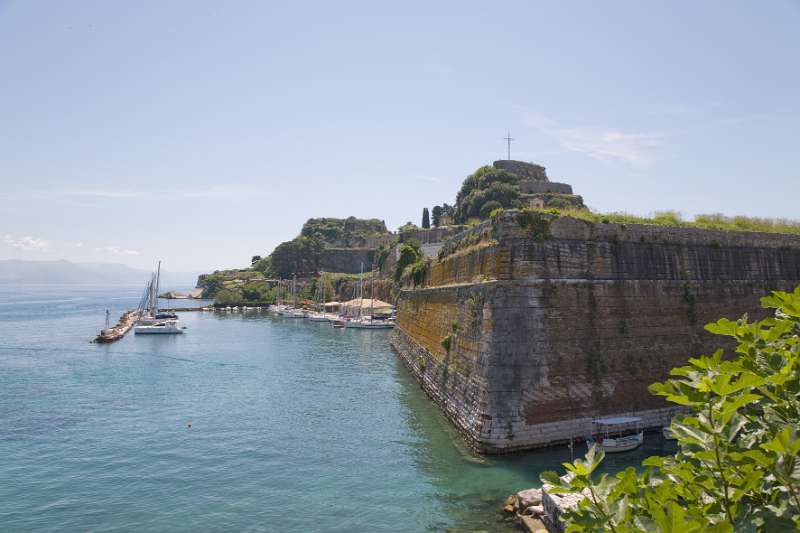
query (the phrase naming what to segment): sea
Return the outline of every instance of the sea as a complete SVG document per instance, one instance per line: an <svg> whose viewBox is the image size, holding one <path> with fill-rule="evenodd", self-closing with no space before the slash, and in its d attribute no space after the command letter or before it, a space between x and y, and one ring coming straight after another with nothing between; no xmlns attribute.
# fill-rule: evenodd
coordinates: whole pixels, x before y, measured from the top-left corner
<svg viewBox="0 0 800 533"><path fill-rule="evenodd" d="M505 497L519 490L540 486L540 472L560 469L572 454L567 446L508 456L482 457L469 452L459 435L390 350L387 330L337 330L327 324L277 317L264 312L226 313L182 312L183 336L136 336L132 332L116 343L101 345L90 342L104 325L106 309L114 322L124 310L136 307L143 288L134 286L0 285L0 531L161 532L241 531L246 532L344 532L515 531L500 510ZM647 435L643 449L606 458L604 470L611 472L639 463L644 457L673 451L656 433ZM161 305L198 306L204 302L172 300ZM576 445L574 455L585 454L585 445Z"/></svg>

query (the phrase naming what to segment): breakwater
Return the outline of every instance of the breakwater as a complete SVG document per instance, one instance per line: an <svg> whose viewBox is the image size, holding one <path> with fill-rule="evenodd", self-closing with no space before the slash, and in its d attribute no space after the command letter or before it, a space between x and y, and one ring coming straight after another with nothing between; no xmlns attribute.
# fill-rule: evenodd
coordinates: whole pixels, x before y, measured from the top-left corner
<svg viewBox="0 0 800 533"><path fill-rule="evenodd" d="M127 310L120 318L116 325L101 331L99 335L95 337L94 342L99 343L109 343L120 339L133 327L140 316L140 312L137 310Z"/></svg>
<svg viewBox="0 0 800 533"><path fill-rule="evenodd" d="M464 232L446 243L438 260L429 267L419 287L406 286L399 294L397 326L391 338L394 351L475 450L487 453L503 453L556 444L591 434L593 417L636 413L647 428L665 425L671 412L663 400L648 393L647 385L667 378L669 370L695 355L712 352L720 341L704 331L703 325L721 317L736 318L746 312L755 317L763 314L758 298L774 289L790 289L800 282L800 236L627 224L597 223L533 212L508 212Z"/></svg>

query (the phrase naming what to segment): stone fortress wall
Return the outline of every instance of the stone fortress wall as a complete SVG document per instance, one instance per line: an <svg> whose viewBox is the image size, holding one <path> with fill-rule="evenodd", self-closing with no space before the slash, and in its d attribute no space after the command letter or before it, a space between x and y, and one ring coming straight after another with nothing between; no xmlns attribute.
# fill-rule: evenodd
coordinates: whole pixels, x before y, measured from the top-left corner
<svg viewBox="0 0 800 533"><path fill-rule="evenodd" d="M357 274L362 271L362 265L364 272L368 272L372 269L375 258L375 250L371 248L326 248L320 253L319 270L327 272Z"/></svg>
<svg viewBox="0 0 800 533"><path fill-rule="evenodd" d="M496 219L468 229L446 243L442 260L433 264L421 287L402 289L398 301L398 323L391 340L394 349L429 394L477 451L503 453L563 442L590 434L592 417L636 413L644 417L645 426L656 427L667 422L671 409L646 389L649 384L666 378L670 369L699 354L713 352L723 340L704 331L703 325L720 317L763 316L758 299L771 289L789 289L800 282L800 236L640 225L602 224L532 212L507 212Z"/></svg>

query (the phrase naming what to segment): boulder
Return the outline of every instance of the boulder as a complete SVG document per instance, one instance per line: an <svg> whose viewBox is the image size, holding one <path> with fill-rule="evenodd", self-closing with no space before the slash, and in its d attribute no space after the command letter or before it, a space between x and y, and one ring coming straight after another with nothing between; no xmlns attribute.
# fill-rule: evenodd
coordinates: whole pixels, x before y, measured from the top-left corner
<svg viewBox="0 0 800 533"><path fill-rule="evenodd" d="M544 510L542 505L532 505L525 509L523 514L532 516L537 517L544 515Z"/></svg>
<svg viewBox="0 0 800 533"><path fill-rule="evenodd" d="M541 505L542 501L542 494L541 489L532 488L518 492L516 496L518 504L518 508L522 510L526 509L531 506L537 505Z"/></svg>
<svg viewBox="0 0 800 533"><path fill-rule="evenodd" d="M524 530L528 533L538 533L542 532L547 533L545 526L542 522L537 519L530 516L521 516L521 524Z"/></svg>

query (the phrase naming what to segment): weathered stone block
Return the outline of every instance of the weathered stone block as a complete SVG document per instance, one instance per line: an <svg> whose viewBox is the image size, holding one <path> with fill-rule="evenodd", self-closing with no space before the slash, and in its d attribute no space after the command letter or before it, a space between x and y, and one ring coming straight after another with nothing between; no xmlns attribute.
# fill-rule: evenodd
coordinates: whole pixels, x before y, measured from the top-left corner
<svg viewBox="0 0 800 533"><path fill-rule="evenodd" d="M458 243L447 243L454 251L432 267L424 288L402 290L398 302L398 326L392 336L392 346L426 390L476 449L490 453L501 453L563 442L590 434L592 417L637 412L649 427L658 427L670 419L671 407L647 391L648 384L665 379L670 369L701 353L710 353L723 342L703 330L704 324L722 317L737 318L747 311L753 318L765 315L758 299L771 289L790 289L800 281L800 237L638 226L588 223L568 218L522 224L511 213L495 221L460 234L471 246L458 250ZM443 338L450 337L449 350L442 345Z"/></svg>

